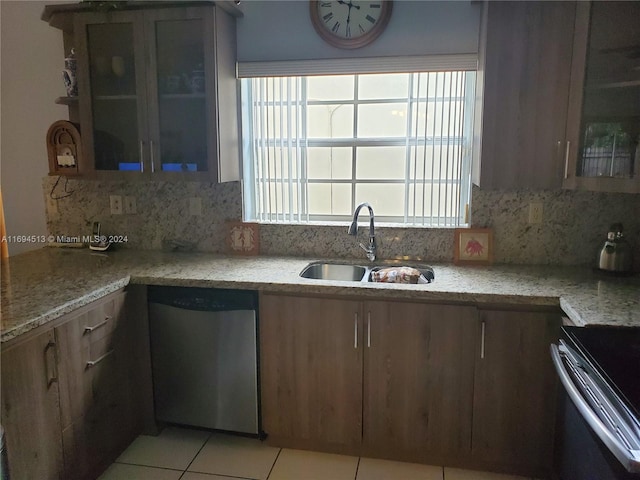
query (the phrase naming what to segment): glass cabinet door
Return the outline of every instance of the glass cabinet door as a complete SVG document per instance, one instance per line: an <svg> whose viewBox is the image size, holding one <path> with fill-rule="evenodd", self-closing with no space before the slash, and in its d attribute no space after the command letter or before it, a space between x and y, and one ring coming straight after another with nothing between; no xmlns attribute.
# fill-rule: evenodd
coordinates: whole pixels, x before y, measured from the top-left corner
<svg viewBox="0 0 640 480"><path fill-rule="evenodd" d="M108 171L144 171L143 159L144 136L141 128L145 121L138 116L144 108L143 94L139 90L138 85L140 73L136 67L139 63L142 52L137 51L139 43L136 38L136 24L127 13L122 13L118 16L114 13L107 23L102 23L95 19L88 17L85 29L91 94L91 121L93 133L93 161L95 170Z"/></svg>
<svg viewBox="0 0 640 480"><path fill-rule="evenodd" d="M638 23L640 16L640 2L610 1L610 2L591 2L589 34L586 62L578 170L577 175L584 177L604 177L628 179L638 175L640 166L640 85L640 29Z"/></svg>
<svg viewBox="0 0 640 480"><path fill-rule="evenodd" d="M210 78L207 78L207 60L205 56L205 18L198 16L197 9L195 16L182 9L154 11L148 25L152 25L151 61L155 63L155 97L149 104L158 111L150 115L152 144L151 148L156 168L166 172L206 172L208 168L208 158L209 154L207 140L208 117L207 100Z"/></svg>

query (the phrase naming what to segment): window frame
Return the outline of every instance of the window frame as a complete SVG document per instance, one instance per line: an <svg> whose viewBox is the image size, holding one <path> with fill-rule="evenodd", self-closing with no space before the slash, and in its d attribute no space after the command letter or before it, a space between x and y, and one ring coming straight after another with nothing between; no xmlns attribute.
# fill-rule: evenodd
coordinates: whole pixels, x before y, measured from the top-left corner
<svg viewBox="0 0 640 480"><path fill-rule="evenodd" d="M308 107L326 104L338 104L353 105L353 138L310 138L305 134L303 138L290 139L286 146L281 136L278 140L269 139L261 148L274 149L278 147L297 149L298 168L302 197L298 203L300 209L297 214L279 212L258 214L256 193L246 178L253 178L264 183L265 179L256 176L256 167L252 159L252 145L245 139L252 139L256 123L243 121L254 102L253 92L243 86L242 90L243 124L243 153L245 173L243 181L243 218L247 221L282 224L341 224L351 220L352 214L311 214L308 210L308 184L346 184L350 186L350 213L356 206L357 184L402 184L404 189L403 212L401 216L376 215L376 220L380 223L411 228L418 227L443 227L450 228L468 225L468 214L471 197L471 168L474 133L473 126L476 97L475 93L476 71L469 69L455 69L451 74L463 73L464 77L462 89L454 95L433 97L414 95L414 82L418 75L425 72L391 72L408 74L409 78L407 96L372 99L358 99L359 78L364 74L354 73L353 98L346 100L308 100L305 77L290 77L298 82L297 100L287 100L301 109L300 129L307 130ZM410 175L411 157L418 147L431 144L435 147L439 143L440 147L458 147L463 151L460 155L460 167L466 174L457 180L445 179L417 180ZM452 97L457 101L464 99L464 115L460 115L461 133L451 141L451 136L435 135L435 125L433 135L413 135L414 111L426 102L451 101ZM403 137L358 137L359 105L403 103L407 106L407 135ZM358 147L396 146L405 147L405 173L402 179L356 179ZM452 183L461 185L455 215L448 220L439 216L417 216L415 198L413 204L413 213L410 213L410 183L417 185ZM306 149L316 147L351 147L351 177L347 179L315 178L309 180L306 165L308 158ZM276 180L274 184L284 187L285 179ZM278 102L266 100L266 104Z"/></svg>

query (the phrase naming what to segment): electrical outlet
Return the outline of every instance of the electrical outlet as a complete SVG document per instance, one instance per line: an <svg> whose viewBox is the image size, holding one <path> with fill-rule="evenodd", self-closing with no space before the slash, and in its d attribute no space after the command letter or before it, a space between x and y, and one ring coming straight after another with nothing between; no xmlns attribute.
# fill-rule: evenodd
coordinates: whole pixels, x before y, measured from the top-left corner
<svg viewBox="0 0 640 480"><path fill-rule="evenodd" d="M135 214L137 213L136 202L136 198L133 196L125 196L124 199L124 213L127 214Z"/></svg>
<svg viewBox="0 0 640 480"><path fill-rule="evenodd" d="M531 224L538 224L542 223L543 217L543 204L539 202L532 202L529 206L529 211L528 222Z"/></svg>
<svg viewBox="0 0 640 480"><path fill-rule="evenodd" d="M53 198L49 195L48 194L46 198L47 200L47 207L46 207L49 214L50 215L55 215L58 213L58 209L57 200Z"/></svg>
<svg viewBox="0 0 640 480"><path fill-rule="evenodd" d="M111 195L110 198L110 211L112 215L119 215L123 213L123 207L122 196L118 195Z"/></svg>
<svg viewBox="0 0 640 480"><path fill-rule="evenodd" d="M190 198L189 199L189 215L192 216L201 216L202 214L202 203L201 198L197 197L192 197Z"/></svg>

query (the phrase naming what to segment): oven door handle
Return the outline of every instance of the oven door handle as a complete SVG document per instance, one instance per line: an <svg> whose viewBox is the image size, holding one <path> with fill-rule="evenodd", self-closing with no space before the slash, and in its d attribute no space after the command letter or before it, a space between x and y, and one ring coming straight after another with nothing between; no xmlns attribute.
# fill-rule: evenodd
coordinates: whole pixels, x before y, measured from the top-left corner
<svg viewBox="0 0 640 480"><path fill-rule="evenodd" d="M629 472L640 472L640 451L630 450L624 446L602 422L590 407L586 400L584 399L575 385L562 362L560 351L557 345L553 344L550 346L552 360L556 371L568 395L584 419L590 427L611 452L623 465Z"/></svg>

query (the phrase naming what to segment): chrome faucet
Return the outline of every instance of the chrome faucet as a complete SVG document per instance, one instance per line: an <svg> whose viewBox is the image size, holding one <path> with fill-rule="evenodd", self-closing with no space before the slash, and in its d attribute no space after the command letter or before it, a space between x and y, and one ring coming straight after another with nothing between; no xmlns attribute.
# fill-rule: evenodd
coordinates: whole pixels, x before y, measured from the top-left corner
<svg viewBox="0 0 640 480"><path fill-rule="evenodd" d="M349 235L357 236L358 224L358 216L362 207L368 207L370 219L369 232L369 242L368 246L363 245L363 243L359 243L360 246L366 253L367 258L373 262L376 258L376 245L374 225L374 214L372 206L366 202L359 205L354 212L353 220L348 230Z"/></svg>

